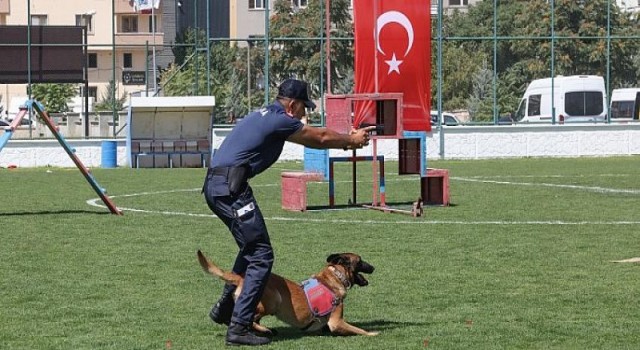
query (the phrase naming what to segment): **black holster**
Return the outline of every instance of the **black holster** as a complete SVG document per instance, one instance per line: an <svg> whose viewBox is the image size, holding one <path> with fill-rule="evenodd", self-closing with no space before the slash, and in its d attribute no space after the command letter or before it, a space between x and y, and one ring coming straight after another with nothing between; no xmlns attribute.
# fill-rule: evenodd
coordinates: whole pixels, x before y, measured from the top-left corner
<svg viewBox="0 0 640 350"><path fill-rule="evenodd" d="M240 193L244 188L247 182L249 175L249 169L248 164L244 166L234 167L229 168L228 177L227 175L227 180L229 184L229 190L232 195L236 195Z"/></svg>
<svg viewBox="0 0 640 350"><path fill-rule="evenodd" d="M250 169L248 164L243 164L243 165L231 167L219 167L209 168L207 174L206 181L210 181L211 177L216 176L220 176L225 177L227 181L230 194L235 196L241 192L244 188L246 184L250 174Z"/></svg>

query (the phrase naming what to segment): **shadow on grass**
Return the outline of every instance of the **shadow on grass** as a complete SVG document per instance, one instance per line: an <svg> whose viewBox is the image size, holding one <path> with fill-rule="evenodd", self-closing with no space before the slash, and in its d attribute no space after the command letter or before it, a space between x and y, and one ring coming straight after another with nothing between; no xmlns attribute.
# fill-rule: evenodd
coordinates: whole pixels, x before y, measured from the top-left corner
<svg viewBox="0 0 640 350"><path fill-rule="evenodd" d="M343 204L331 206L325 205L312 205L307 207L306 211L318 211L341 210L345 210L349 209L354 210L363 210L370 209L363 206L364 205L371 205L371 203L359 203L355 204ZM392 210L404 211L408 214L410 214L414 203L412 202L386 202L385 205ZM424 207L441 207L444 206L440 204L424 203L422 205L424 209ZM453 203L449 203L448 207L453 207L458 206ZM375 209L378 210L385 211L382 209Z"/></svg>
<svg viewBox="0 0 640 350"><path fill-rule="evenodd" d="M75 214L82 214L109 215L113 215L109 212L103 212L84 210L60 210L58 211L33 211L11 212L0 212L0 216L23 216L46 215L54 215Z"/></svg>
<svg viewBox="0 0 640 350"><path fill-rule="evenodd" d="M274 342L297 339L305 337L322 336L337 337L342 335L331 334L327 325L321 331L313 332L307 332L291 327L283 326L281 327L275 327L270 329L276 334L271 340ZM381 332L388 330L413 326L422 326L426 324L425 322L399 322L380 319L381 320L374 320L366 322L350 323L353 325L371 332Z"/></svg>
<svg viewBox="0 0 640 350"><path fill-rule="evenodd" d="M319 210L342 209L368 209L362 206L365 205L371 205L371 202L361 202L363 203L349 204L335 204L334 206L324 205L311 205L307 207L307 210ZM406 201L400 202L388 202L388 201L384 203L389 207L398 206L407 206L409 207L413 205L413 202Z"/></svg>

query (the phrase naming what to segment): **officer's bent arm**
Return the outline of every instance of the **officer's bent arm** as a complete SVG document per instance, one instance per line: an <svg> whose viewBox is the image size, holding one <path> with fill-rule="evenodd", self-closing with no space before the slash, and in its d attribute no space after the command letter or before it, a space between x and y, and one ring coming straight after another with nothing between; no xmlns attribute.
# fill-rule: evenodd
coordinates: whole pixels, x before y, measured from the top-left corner
<svg viewBox="0 0 640 350"><path fill-rule="evenodd" d="M322 127L314 127L306 125L303 128L288 137L288 141L303 145L308 147L320 149L334 148L336 149L353 148L357 148L361 147L360 142L356 134L341 134L330 129Z"/></svg>

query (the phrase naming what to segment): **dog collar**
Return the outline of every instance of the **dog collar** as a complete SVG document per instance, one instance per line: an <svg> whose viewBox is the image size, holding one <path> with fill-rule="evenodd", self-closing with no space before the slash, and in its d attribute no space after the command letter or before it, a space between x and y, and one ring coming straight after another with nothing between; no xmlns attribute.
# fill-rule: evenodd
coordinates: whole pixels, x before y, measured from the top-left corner
<svg viewBox="0 0 640 350"><path fill-rule="evenodd" d="M344 274L333 266L329 266L329 269L333 272L335 276L339 279L346 289L349 289L351 286L351 284Z"/></svg>

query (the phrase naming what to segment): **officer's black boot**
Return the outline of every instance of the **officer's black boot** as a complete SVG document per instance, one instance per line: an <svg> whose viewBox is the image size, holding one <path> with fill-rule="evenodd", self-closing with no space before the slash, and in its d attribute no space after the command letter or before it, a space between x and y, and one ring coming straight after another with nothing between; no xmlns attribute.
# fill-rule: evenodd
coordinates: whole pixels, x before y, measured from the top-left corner
<svg viewBox="0 0 640 350"><path fill-rule="evenodd" d="M269 344L272 341L268 338L259 336L252 332L250 325L244 325L232 322L231 322L227 331L226 338L226 345L236 346L237 345L248 345L252 346Z"/></svg>
<svg viewBox="0 0 640 350"><path fill-rule="evenodd" d="M209 315L213 322L221 324L229 325L231 319L234 306L233 294L237 286L227 284L226 283L222 294L220 298L212 308Z"/></svg>

